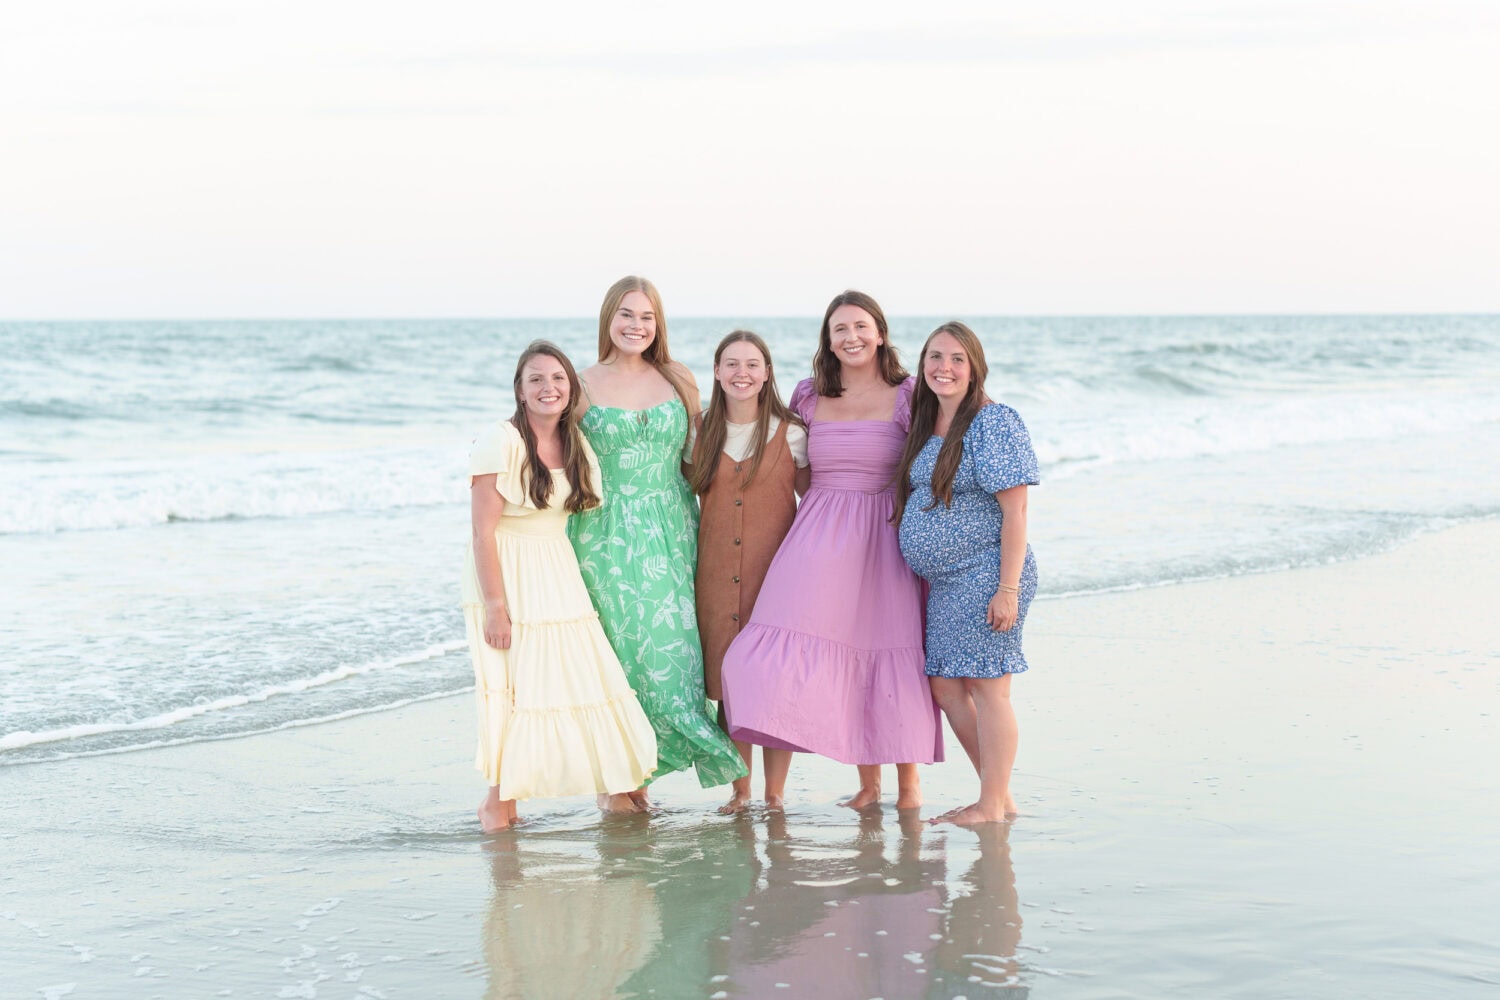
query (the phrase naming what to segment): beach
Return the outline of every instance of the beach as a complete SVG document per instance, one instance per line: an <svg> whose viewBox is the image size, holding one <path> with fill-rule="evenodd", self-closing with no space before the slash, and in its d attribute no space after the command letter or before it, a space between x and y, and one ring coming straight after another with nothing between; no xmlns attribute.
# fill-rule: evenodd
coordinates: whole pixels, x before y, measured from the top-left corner
<svg viewBox="0 0 1500 1000"><path fill-rule="evenodd" d="M859 816L835 805L854 785L852 768L798 755L784 814L714 815L724 793L677 774L656 785L657 814L604 820L587 799L522 803L529 824L512 833L482 837L473 813L484 789L473 767L472 697L461 694L259 735L0 767L5 865L0 874L0 964L9 997L984 997L1480 997L1500 992L1499 780L1493 775L1500 653L1493 612L1500 525L1492 519L1419 535L1393 550L1338 564L1038 602L1027 625L1030 670L1013 684L1023 734L1015 784L1022 815L1013 825L980 831L925 825L895 811L892 773L883 810ZM978 783L950 737L948 763L923 769L926 817L969 800Z"/></svg>

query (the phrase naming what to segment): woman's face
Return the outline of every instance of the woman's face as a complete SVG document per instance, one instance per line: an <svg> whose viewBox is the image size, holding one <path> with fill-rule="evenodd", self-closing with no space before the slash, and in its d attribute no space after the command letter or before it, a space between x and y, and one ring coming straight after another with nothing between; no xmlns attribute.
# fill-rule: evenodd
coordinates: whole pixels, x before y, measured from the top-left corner
<svg viewBox="0 0 1500 1000"><path fill-rule="evenodd" d="M841 305L829 317L830 347L845 369L857 369L877 362L877 349L883 342L876 322L871 314L857 305Z"/></svg>
<svg viewBox="0 0 1500 1000"><path fill-rule="evenodd" d="M737 341L725 347L714 370L714 376L728 398L740 401L746 401L757 398L768 377L766 361L761 352L753 343L746 341Z"/></svg>
<svg viewBox="0 0 1500 1000"><path fill-rule="evenodd" d="M625 295L611 322L610 329L610 340L615 352L628 355L639 355L646 351L655 340L656 332L656 316L650 300L643 292L632 290Z"/></svg>
<svg viewBox="0 0 1500 1000"><path fill-rule="evenodd" d="M972 378L969 358L955 337L943 331L930 339L925 349L922 364L923 377L928 388L942 401L956 402L962 399L970 386Z"/></svg>
<svg viewBox="0 0 1500 1000"><path fill-rule="evenodd" d="M570 385L566 370L556 358L540 353L527 361L522 370L521 388L522 402L528 415L534 417L548 417L559 416L566 411L570 400Z"/></svg>

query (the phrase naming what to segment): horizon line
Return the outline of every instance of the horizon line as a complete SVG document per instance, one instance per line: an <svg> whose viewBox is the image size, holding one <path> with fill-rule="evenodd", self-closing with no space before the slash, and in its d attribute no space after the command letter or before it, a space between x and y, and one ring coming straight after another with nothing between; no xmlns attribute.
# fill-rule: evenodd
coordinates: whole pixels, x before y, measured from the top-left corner
<svg viewBox="0 0 1500 1000"><path fill-rule="evenodd" d="M1128 312L1110 311L1088 312L949 312L887 313L890 319L978 318L993 319L1087 319L1304 318L1445 317L1500 318L1500 311L1444 310L1407 310L1385 311L1349 310L1315 310L1311 311L1258 310L1238 311ZM312 314L308 315L211 315L0 317L0 324L95 323L300 322L544 322L575 321L597 324L598 315L441 315L403 315ZM733 312L719 314L697 313L673 314L668 321L693 320L817 320L817 313L754 313Z"/></svg>

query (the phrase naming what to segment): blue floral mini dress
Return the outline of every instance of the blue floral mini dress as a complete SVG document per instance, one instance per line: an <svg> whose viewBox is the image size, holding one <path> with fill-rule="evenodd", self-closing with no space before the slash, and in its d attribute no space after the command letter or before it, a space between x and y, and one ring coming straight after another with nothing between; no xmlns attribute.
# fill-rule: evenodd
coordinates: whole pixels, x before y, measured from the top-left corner
<svg viewBox="0 0 1500 1000"><path fill-rule="evenodd" d="M1038 466L1027 429L1014 408L991 402L976 414L964 435L962 458L954 480L951 507L933 503L931 476L944 439L933 435L912 464L909 476L911 491L899 528L900 551L912 570L930 583L926 627L926 675L940 677L994 677L1025 671L1028 666L1022 651L1022 628L1038 582L1033 550L1027 545L1021 577L1017 622L1009 631L996 631L986 623L986 611L999 583L1001 512L995 493L1020 485L1039 485Z"/></svg>

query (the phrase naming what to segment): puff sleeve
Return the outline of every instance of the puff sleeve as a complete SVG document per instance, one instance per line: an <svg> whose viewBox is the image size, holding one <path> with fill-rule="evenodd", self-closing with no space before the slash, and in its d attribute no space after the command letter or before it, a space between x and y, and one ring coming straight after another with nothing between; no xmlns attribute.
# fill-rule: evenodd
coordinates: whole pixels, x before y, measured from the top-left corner
<svg viewBox="0 0 1500 1000"><path fill-rule="evenodd" d="M986 406L977 414L965 438L965 454L972 459L977 481L986 492L995 493L1020 485L1040 485L1038 465L1029 434L1019 414L1009 406L996 403Z"/></svg>
<svg viewBox="0 0 1500 1000"><path fill-rule="evenodd" d="M903 433L909 433L911 422L911 401L915 384L915 377L909 376L898 385L897 399L892 419Z"/></svg>
<svg viewBox="0 0 1500 1000"><path fill-rule="evenodd" d="M470 452L469 471L470 478L491 474L496 475L496 489L508 505L533 506L521 478L527 466L525 458L525 445L515 427L508 421L497 421L475 440Z"/></svg>
<svg viewBox="0 0 1500 1000"><path fill-rule="evenodd" d="M810 427L817 404L817 396L812 378L807 378L800 381L792 393L788 404L789 408L801 418L804 424Z"/></svg>

